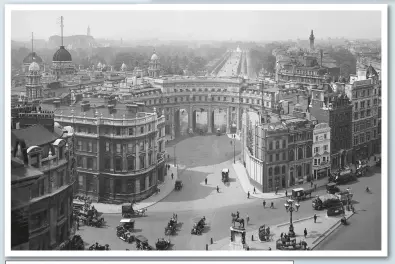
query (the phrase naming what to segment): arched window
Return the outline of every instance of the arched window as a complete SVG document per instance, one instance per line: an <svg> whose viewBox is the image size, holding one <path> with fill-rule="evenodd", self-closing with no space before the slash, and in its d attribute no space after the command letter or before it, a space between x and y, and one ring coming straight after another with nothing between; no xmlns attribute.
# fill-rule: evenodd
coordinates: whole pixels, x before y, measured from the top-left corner
<svg viewBox="0 0 395 264"><path fill-rule="evenodd" d="M298 148L298 160L303 159L303 150L300 146L300 148Z"/></svg>
<svg viewBox="0 0 395 264"><path fill-rule="evenodd" d="M306 156L307 158L312 157L312 148L309 146L307 146L306 151Z"/></svg>
<svg viewBox="0 0 395 264"><path fill-rule="evenodd" d="M272 176L273 174L273 169L271 168L269 168L269 176Z"/></svg>
<svg viewBox="0 0 395 264"><path fill-rule="evenodd" d="M289 161L294 161L294 150L291 149L289 152Z"/></svg>
<svg viewBox="0 0 395 264"><path fill-rule="evenodd" d="M286 172L286 166L284 166L286 165L282 166L282 174L285 174Z"/></svg>
<svg viewBox="0 0 395 264"><path fill-rule="evenodd" d="M278 166L276 166L274 170L274 174L276 175L280 174L280 167Z"/></svg>
<svg viewBox="0 0 395 264"><path fill-rule="evenodd" d="M278 141L276 141L276 149L279 149L280 147L280 142Z"/></svg>

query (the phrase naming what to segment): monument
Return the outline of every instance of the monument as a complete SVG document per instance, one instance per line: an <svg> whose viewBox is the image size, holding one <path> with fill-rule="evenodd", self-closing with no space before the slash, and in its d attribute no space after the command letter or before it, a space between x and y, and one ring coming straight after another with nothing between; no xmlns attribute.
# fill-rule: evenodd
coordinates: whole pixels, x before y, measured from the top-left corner
<svg viewBox="0 0 395 264"><path fill-rule="evenodd" d="M231 240L229 248L231 250L246 250L247 246L248 247L246 243L246 231L244 228L236 227L230 227L231 235Z"/></svg>

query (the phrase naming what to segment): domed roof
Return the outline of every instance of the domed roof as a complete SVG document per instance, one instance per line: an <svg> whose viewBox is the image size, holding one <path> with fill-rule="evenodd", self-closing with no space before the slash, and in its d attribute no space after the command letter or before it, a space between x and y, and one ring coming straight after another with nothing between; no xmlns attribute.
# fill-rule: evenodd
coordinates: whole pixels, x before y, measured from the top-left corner
<svg viewBox="0 0 395 264"><path fill-rule="evenodd" d="M33 61L30 65L29 67L29 71L33 71L35 72L40 71L40 66L38 65L39 64Z"/></svg>
<svg viewBox="0 0 395 264"><path fill-rule="evenodd" d="M367 71L366 75L368 78L374 76L378 76L378 74L376 70L370 65L367 69Z"/></svg>
<svg viewBox="0 0 395 264"><path fill-rule="evenodd" d="M43 62L41 57L40 57L35 53L37 52L32 52L30 53L24 58L23 63L30 63L34 62L34 61L38 63L42 63Z"/></svg>
<svg viewBox="0 0 395 264"><path fill-rule="evenodd" d="M99 62L97 66L99 68L103 67L102 66L101 62Z"/></svg>
<svg viewBox="0 0 395 264"><path fill-rule="evenodd" d="M71 62L72 60L71 54L66 50L64 46L60 46L60 47L55 53L53 56L53 60L54 62L58 62L62 61Z"/></svg>
<svg viewBox="0 0 395 264"><path fill-rule="evenodd" d="M159 59L160 58L156 55L155 50L153 54L151 57L151 61L154 61Z"/></svg>
<svg viewBox="0 0 395 264"><path fill-rule="evenodd" d="M124 63L122 63L121 70L123 70L123 71L127 69L127 65Z"/></svg>

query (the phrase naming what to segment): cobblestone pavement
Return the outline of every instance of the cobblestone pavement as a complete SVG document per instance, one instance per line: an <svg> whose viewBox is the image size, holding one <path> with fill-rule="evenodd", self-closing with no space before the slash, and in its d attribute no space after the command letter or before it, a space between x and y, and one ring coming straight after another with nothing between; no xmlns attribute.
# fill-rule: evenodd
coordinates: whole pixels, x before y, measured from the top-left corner
<svg viewBox="0 0 395 264"><path fill-rule="evenodd" d="M251 220L247 228L248 232L258 229L263 224L274 226L288 221L289 217L283 206L285 199L274 200L275 205L274 209L263 208L261 199L247 199L233 168L233 145L230 145L229 138L225 136L200 136L188 138L178 143L176 149L176 154L178 162L178 176L184 183L183 189L179 191L174 191L161 201L149 207L145 217L135 218L135 235L145 235L153 246L156 240L165 236L164 229L173 213L177 213L180 224L175 235L169 237L175 250L205 250L205 245L210 243L211 237L215 242L229 237L229 228L231 224L231 212L239 211L241 217L249 216ZM122 218L120 214L102 214L106 222L106 226L99 228L81 226L77 233L81 234L84 240L89 244L96 242L103 244L108 243L112 250L134 249L134 244L128 244L116 237L116 227ZM299 211L295 213L294 219L311 217L317 212L312 209L311 200L302 201ZM198 236L189 234L194 223L204 216L207 220L208 224L202 235ZM358 182L346 186L356 190L363 189L367 180L374 179L381 176L377 173L369 177L359 178ZM226 185L222 184L220 171L224 168L229 168L231 181ZM367 196L359 191L353 196L357 201L355 206L357 210L362 207L366 210L371 210L370 204L357 204L361 196ZM325 194L324 190L320 189L314 194ZM236 154L240 153L240 146L236 144ZM218 194L216 190L217 185L221 188ZM203 181L207 177L208 181L207 186ZM359 217L359 212L354 217ZM364 199L364 203L368 201Z"/></svg>

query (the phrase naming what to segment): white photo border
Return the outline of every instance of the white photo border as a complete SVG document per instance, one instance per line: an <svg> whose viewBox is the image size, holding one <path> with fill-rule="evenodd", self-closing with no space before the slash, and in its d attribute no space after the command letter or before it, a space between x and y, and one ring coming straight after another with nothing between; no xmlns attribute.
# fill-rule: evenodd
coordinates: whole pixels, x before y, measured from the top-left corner
<svg viewBox="0 0 395 264"><path fill-rule="evenodd" d="M381 210L382 214L381 221L381 250L373 251L364 250L358 251L252 251L133 251L72 251L72 257L105 257L109 258L120 257L138 258L145 257L149 258L162 257L181 257L185 258L194 257L206 258L221 257L225 258L236 257L250 258L257 257L360 257L388 257L388 251L388 123L388 5L384 4L289 4L285 5L265 4L248 4L243 5L237 4L207 4L203 5L189 4L144 5L136 4L131 5L103 4L49 4L9 5L5 4L5 11L5 90L5 147L5 185L4 196L5 206L5 226L4 231L5 257L70 257L70 251L16 251L11 250L11 203L11 158L9 154L11 150L10 140L11 136L10 120L11 116L11 72L11 11L33 10L78 10L82 11L101 10L161 10L165 11L172 10L205 10L246 11L251 10L258 11L342 11L381 11L381 27L382 69L381 73L382 79L382 123L382 174L381 189L382 195Z"/></svg>

